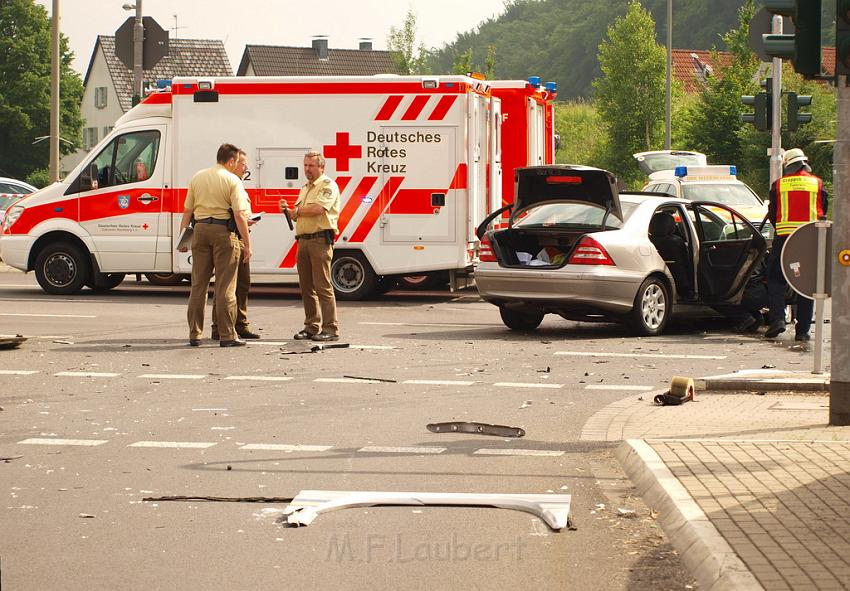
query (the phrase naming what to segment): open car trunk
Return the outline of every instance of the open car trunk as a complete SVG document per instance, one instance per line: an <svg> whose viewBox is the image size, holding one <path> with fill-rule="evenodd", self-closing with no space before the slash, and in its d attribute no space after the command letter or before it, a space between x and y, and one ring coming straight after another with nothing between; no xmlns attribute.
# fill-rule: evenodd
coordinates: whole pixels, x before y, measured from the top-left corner
<svg viewBox="0 0 850 591"><path fill-rule="evenodd" d="M527 230L510 228L493 231L490 235L492 248L501 266L506 267L526 267L557 268L566 264L576 246L584 235L588 233L588 229L571 231Z"/></svg>

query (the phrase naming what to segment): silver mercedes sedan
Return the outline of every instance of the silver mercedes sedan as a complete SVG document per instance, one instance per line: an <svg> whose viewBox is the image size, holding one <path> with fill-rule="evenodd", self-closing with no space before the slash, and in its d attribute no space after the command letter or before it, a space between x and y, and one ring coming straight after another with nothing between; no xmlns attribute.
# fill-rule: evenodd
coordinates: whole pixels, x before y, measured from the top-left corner
<svg viewBox="0 0 850 591"><path fill-rule="evenodd" d="M606 170L576 165L548 165L516 169L516 202L491 214L478 228L481 250L474 277L481 297L498 307L505 326L515 330L534 330L550 312L571 320L601 320L627 323L639 335L656 335L662 333L672 314L687 306L712 306L738 303L751 271L767 249L764 237L741 214L729 207L710 201L689 201L659 194L618 192L616 177Z"/></svg>

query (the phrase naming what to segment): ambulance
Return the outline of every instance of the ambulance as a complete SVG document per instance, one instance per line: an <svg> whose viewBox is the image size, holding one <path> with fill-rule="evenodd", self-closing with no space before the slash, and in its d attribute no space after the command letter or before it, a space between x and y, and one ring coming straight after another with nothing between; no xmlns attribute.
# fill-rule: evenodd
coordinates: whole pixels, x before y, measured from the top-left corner
<svg viewBox="0 0 850 591"><path fill-rule="evenodd" d="M332 281L340 299L366 299L384 290L397 275L447 271L455 283L471 271L479 250L474 228L502 201L502 109L489 81L469 76L377 76L369 77L275 77L175 78L167 89L151 94L117 121L115 127L66 178L28 197L9 208L2 225L0 255L9 266L34 273L42 289L51 294L74 294L85 286L103 290L117 286L127 272L162 275L191 273L191 254L175 250L187 187L194 173L213 164L218 145L228 141L247 151L250 169L244 182L254 214L262 213L262 220L252 228L252 274L295 274L296 241L277 205L282 198L293 204L304 182L303 155L310 150L322 151L328 161L324 172L338 183L341 194L339 228L332 266Z"/></svg>

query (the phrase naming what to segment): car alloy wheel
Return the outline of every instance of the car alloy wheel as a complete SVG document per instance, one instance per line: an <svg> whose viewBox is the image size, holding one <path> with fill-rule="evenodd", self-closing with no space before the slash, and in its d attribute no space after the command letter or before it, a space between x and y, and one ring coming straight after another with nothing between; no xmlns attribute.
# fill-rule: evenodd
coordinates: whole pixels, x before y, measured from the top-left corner
<svg viewBox="0 0 850 591"><path fill-rule="evenodd" d="M668 290L663 282L659 278L651 277L644 281L637 293L632 313L631 324L635 331L642 335L651 336L660 334L666 325L670 314Z"/></svg>

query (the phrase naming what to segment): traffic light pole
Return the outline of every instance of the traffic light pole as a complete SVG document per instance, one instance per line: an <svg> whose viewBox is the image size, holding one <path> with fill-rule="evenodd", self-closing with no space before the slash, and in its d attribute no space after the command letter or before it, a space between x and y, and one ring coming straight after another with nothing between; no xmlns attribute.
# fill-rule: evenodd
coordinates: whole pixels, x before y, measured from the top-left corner
<svg viewBox="0 0 850 591"><path fill-rule="evenodd" d="M770 181L771 187L776 180L782 176L781 165L782 156L781 141L781 128L782 120L781 116L782 78L782 59L774 57L772 61L772 87L770 91L772 98L770 107L772 114L770 169ZM773 15L772 20L772 34L783 34L782 15Z"/></svg>
<svg viewBox="0 0 850 591"><path fill-rule="evenodd" d="M837 426L850 426L850 89L847 75L837 75L837 129L833 160L834 167L832 209L833 231L832 286L832 318L831 367L829 424Z"/></svg>

